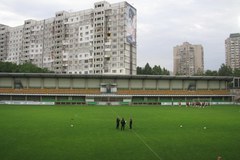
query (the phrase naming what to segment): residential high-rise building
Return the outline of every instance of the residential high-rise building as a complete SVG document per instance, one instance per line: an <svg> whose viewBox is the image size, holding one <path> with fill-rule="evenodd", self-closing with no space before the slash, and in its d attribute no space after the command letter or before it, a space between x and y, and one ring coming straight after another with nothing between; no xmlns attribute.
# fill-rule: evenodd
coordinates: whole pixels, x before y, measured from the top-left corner
<svg viewBox="0 0 240 160"><path fill-rule="evenodd" d="M173 71L174 75L189 75L202 74L204 71L204 53L202 45L193 45L187 42L184 42L183 44L179 46L180 45L175 46L173 52L174 64Z"/></svg>
<svg viewBox="0 0 240 160"><path fill-rule="evenodd" d="M229 39L228 37L225 41L225 57L226 65L230 67L234 70L235 69L240 69L240 33L233 33L235 34L230 34Z"/></svg>
<svg viewBox="0 0 240 160"><path fill-rule="evenodd" d="M9 34L8 36L9 30L8 32L9 28L9 27L5 25L0 24L0 61L3 61L7 59L8 54L7 50L8 46L7 48L8 44L8 40Z"/></svg>
<svg viewBox="0 0 240 160"><path fill-rule="evenodd" d="M0 61L6 61L21 64L27 62L31 62L42 68L46 68L57 73L84 74L119 74L132 75L136 74L136 56L137 52L136 47L136 9L126 2L123 2L111 4L105 1L94 3L94 9L89 9L76 12L71 12L61 11L56 13L54 17L40 21L32 20L26 20L22 26L12 27L0 24Z"/></svg>

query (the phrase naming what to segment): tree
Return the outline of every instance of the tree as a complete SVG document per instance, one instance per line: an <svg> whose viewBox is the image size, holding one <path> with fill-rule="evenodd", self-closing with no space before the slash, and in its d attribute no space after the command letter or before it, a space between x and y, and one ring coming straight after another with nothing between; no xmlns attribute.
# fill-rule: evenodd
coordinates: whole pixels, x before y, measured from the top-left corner
<svg viewBox="0 0 240 160"><path fill-rule="evenodd" d="M20 73L18 72L25 73L49 73L50 71L45 68L40 68L33 64L28 62L29 63L25 63L21 65L19 65L9 62L0 62L0 72L13 72Z"/></svg>
<svg viewBox="0 0 240 160"><path fill-rule="evenodd" d="M165 68L161 68L161 66L159 65L154 65L153 69L149 64L148 62L145 66L146 67L141 68L143 67L137 67L137 74L140 75L170 75L170 72Z"/></svg>
<svg viewBox="0 0 240 160"><path fill-rule="evenodd" d="M233 74L235 75L233 76L240 77L240 69L235 69Z"/></svg>
<svg viewBox="0 0 240 160"><path fill-rule="evenodd" d="M231 67L229 66L224 65L226 64L222 64L218 71L218 75L221 76L233 76L233 71Z"/></svg>
<svg viewBox="0 0 240 160"><path fill-rule="evenodd" d="M162 71L162 75L170 75L170 71L169 71L165 68L163 68Z"/></svg>
<svg viewBox="0 0 240 160"><path fill-rule="evenodd" d="M152 75L152 69L150 65L148 64L150 63L147 63L144 68L143 70L143 74L148 75Z"/></svg>
<svg viewBox="0 0 240 160"><path fill-rule="evenodd" d="M218 76L218 72L216 70L212 71L210 70L206 70L205 74L203 75L208 76Z"/></svg>
<svg viewBox="0 0 240 160"><path fill-rule="evenodd" d="M162 74L162 70L159 64L158 66L156 65L155 65L152 70L152 74L155 75L161 75Z"/></svg>
<svg viewBox="0 0 240 160"><path fill-rule="evenodd" d="M137 67L137 74L143 74L143 69L141 67Z"/></svg>
<svg viewBox="0 0 240 160"><path fill-rule="evenodd" d="M18 70L18 66L16 64L9 62L0 62L0 72L17 72Z"/></svg>

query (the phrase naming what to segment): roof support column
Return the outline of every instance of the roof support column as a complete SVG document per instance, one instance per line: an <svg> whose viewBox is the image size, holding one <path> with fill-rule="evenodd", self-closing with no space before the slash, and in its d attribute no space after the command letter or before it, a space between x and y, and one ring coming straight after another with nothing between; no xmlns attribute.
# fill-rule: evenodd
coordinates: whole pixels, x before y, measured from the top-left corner
<svg viewBox="0 0 240 160"><path fill-rule="evenodd" d="M56 84L55 88L58 89L59 87L59 78L56 78L55 83Z"/></svg>
<svg viewBox="0 0 240 160"><path fill-rule="evenodd" d="M182 83L182 90L186 90L184 88L184 84L185 80L183 78Z"/></svg>
<svg viewBox="0 0 240 160"><path fill-rule="evenodd" d="M207 90L209 90L209 80L207 80Z"/></svg>
<svg viewBox="0 0 240 160"><path fill-rule="evenodd" d="M29 80L30 82L29 78L30 80L29 76L26 80L26 88L29 89Z"/></svg>
<svg viewBox="0 0 240 160"><path fill-rule="evenodd" d="M169 80L169 90L172 90L172 80Z"/></svg>
<svg viewBox="0 0 240 160"><path fill-rule="evenodd" d="M70 78L70 89L73 89L73 78Z"/></svg>
<svg viewBox="0 0 240 160"><path fill-rule="evenodd" d="M41 82L40 81L41 85L41 89L45 88L44 87L44 78L40 78Z"/></svg>
<svg viewBox="0 0 240 160"><path fill-rule="evenodd" d="M87 88L88 90L88 79L86 79L88 78L84 79L85 86L84 84L86 90Z"/></svg>
<svg viewBox="0 0 240 160"><path fill-rule="evenodd" d="M128 88L130 91L131 87L131 82L129 78L128 80Z"/></svg>
<svg viewBox="0 0 240 160"><path fill-rule="evenodd" d="M145 81L146 80L142 79L142 89L145 90Z"/></svg>

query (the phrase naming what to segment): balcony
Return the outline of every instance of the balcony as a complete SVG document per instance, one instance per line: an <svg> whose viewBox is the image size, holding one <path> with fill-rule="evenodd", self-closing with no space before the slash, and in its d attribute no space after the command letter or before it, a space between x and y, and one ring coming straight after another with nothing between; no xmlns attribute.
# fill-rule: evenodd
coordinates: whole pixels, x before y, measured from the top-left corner
<svg viewBox="0 0 240 160"><path fill-rule="evenodd" d="M107 52L111 51L111 48L105 48L106 53Z"/></svg>
<svg viewBox="0 0 240 160"><path fill-rule="evenodd" d="M62 40L63 45L68 45L70 43L69 40Z"/></svg>

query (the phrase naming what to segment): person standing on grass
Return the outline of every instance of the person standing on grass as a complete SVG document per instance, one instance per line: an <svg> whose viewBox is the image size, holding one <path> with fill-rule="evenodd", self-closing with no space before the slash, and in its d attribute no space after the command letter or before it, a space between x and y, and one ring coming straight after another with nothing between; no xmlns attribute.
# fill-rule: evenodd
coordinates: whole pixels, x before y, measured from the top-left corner
<svg viewBox="0 0 240 160"><path fill-rule="evenodd" d="M132 122L133 122L131 117L129 123L129 128L132 129Z"/></svg>
<svg viewBox="0 0 240 160"><path fill-rule="evenodd" d="M125 122L124 118L122 118L121 123L121 130L124 130L125 128L126 120Z"/></svg>
<svg viewBox="0 0 240 160"><path fill-rule="evenodd" d="M178 102L179 106L180 108L181 106L181 101Z"/></svg>
<svg viewBox="0 0 240 160"><path fill-rule="evenodd" d="M121 118L117 117L116 122L116 129L119 129L120 119Z"/></svg>

